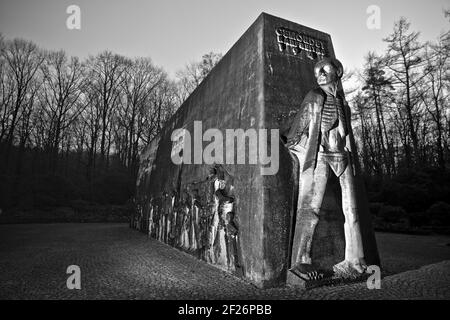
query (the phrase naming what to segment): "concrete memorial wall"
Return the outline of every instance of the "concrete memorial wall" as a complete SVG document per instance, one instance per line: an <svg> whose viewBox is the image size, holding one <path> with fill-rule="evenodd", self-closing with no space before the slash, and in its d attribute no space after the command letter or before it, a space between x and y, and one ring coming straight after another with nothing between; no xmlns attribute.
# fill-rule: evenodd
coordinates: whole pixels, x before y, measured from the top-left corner
<svg viewBox="0 0 450 320"><path fill-rule="evenodd" d="M215 266L250 280L260 287L284 286L291 261L292 243L298 188L298 163L282 142L283 133L287 131L307 92L317 86L313 70L315 63L325 56L334 57L331 37L327 34L286 20L262 13L182 105L158 135L142 153L136 196L137 211L131 222L132 226L146 232L152 237L187 252ZM321 216L313 242L312 257L320 265L327 269L344 258L343 217L339 197L339 183L328 183ZM366 213L361 219L365 255L368 263L378 263L378 256L367 206L367 199L362 199L361 206Z"/></svg>

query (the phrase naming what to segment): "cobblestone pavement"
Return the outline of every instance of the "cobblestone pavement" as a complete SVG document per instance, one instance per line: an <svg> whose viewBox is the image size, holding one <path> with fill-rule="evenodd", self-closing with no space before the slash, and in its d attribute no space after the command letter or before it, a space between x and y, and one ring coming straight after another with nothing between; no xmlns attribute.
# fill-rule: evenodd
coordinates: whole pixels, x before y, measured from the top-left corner
<svg viewBox="0 0 450 320"><path fill-rule="evenodd" d="M391 271L433 263L435 259L447 260L427 265L415 270L387 276L382 281L380 290L369 290L364 283L318 288L305 291L290 288L258 289L248 282L228 274L173 248L153 240L123 224L37 224L33 225L0 225L0 299L450 299L450 237L424 237L411 240L412 236L384 234L377 234L381 253L388 259ZM81 269L81 290L67 290L66 285L66 268L70 265L78 265ZM406 253L407 243L422 251L412 252L417 258ZM397 254L401 258L394 264ZM429 256L434 249L434 255Z"/></svg>

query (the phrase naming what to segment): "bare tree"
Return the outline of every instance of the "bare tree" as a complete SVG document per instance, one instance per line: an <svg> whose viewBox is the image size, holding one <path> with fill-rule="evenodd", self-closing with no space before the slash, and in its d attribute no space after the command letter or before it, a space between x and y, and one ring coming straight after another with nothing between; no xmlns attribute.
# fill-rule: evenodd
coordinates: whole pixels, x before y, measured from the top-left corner
<svg viewBox="0 0 450 320"><path fill-rule="evenodd" d="M15 82L11 75L10 69L9 69L3 56L0 56L0 94L0 105L1 109L0 120L0 145L2 141L3 141L7 134L10 122L10 120L13 110L13 106L16 89ZM1 47L4 48L3 41Z"/></svg>
<svg viewBox="0 0 450 320"><path fill-rule="evenodd" d="M14 82L13 86L14 90L11 105L7 104L3 105L4 109L10 106L9 110L2 111L6 116L6 120L2 120L8 124L2 123L2 126L7 127L6 140L6 159L8 159L10 150L14 140L14 135L18 121L24 108L24 103L30 90L32 80L35 76L44 58L37 46L34 43L20 39L15 39L6 42L3 47L1 53L2 58L7 69L6 73Z"/></svg>
<svg viewBox="0 0 450 320"><path fill-rule="evenodd" d="M149 102L152 95L165 80L167 76L163 70L154 66L150 58L139 58L132 61L127 61L127 67L121 84L123 92L119 107L115 117L116 121L115 135L116 137L116 146L124 164L133 171L137 170L138 166L139 144L144 130L145 120L148 113L152 110Z"/></svg>
<svg viewBox="0 0 450 320"><path fill-rule="evenodd" d="M362 75L362 79L364 83L362 90L365 92L366 96L365 104L370 106L374 111L376 126L376 130L374 131L376 144L378 153L382 158L386 172L390 177L393 166L393 159L388 137L385 118L385 108L388 108L392 99L392 92L394 89L391 83L391 79L387 76L383 69L383 61L381 57L372 52L369 52L365 59L367 60Z"/></svg>
<svg viewBox="0 0 450 320"><path fill-rule="evenodd" d="M449 84L446 80L450 73L450 51L444 40L444 34L437 43L428 43L425 52L425 57L426 65L424 69L425 78L420 83L416 83L415 87L418 92L426 110L431 120L435 125L436 129L435 140L437 155L437 161L439 166L443 171L445 168L445 154L448 149L448 128L446 128L445 110L448 106L449 96Z"/></svg>
<svg viewBox="0 0 450 320"><path fill-rule="evenodd" d="M108 146L107 136L110 128L111 116L118 103L121 87L121 82L123 79L123 74L125 71L125 58L121 56L108 51L105 51L94 57L90 57L88 60L88 76L90 80L90 84L99 98L95 106L99 108L100 124L100 153L102 162L108 164L110 150Z"/></svg>
<svg viewBox="0 0 450 320"><path fill-rule="evenodd" d="M50 165L53 171L56 169L58 154L64 134L71 124L77 119L79 115L84 109L85 105L80 103L80 96L82 93L82 88L85 84L85 79L83 73L83 66L77 57L68 58L66 54L62 51L57 52L47 52L45 56L45 60L41 67L43 78L43 85L40 91L41 107L41 111L45 113L46 141L44 148L49 155Z"/></svg>
<svg viewBox="0 0 450 320"><path fill-rule="evenodd" d="M186 65L184 69L177 72L178 84L178 104L181 105L187 98L197 87L209 73L222 57L221 53L211 52L203 55L201 60L197 62L192 62Z"/></svg>
<svg viewBox="0 0 450 320"><path fill-rule="evenodd" d="M419 151L419 146L416 126L417 114L416 106L417 108L418 97L413 94L415 83L420 80L419 69L422 65L423 61L421 54L424 45L418 42L419 32L409 32L410 24L403 16L400 20L395 23L394 29L393 33L383 40L388 43L388 51L385 58L386 65L392 72L394 78L398 81L393 81L394 85L400 86L405 91L405 97L400 105L404 108L408 126L408 131L412 141L415 160L416 162Z"/></svg>

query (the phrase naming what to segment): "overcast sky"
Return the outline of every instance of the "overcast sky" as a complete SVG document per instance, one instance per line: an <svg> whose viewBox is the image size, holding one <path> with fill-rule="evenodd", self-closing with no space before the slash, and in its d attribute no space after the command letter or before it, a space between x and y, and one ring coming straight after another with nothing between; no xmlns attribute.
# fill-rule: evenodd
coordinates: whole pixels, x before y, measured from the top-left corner
<svg viewBox="0 0 450 320"><path fill-rule="evenodd" d="M42 47L48 49L63 49L71 55L83 57L108 49L130 57L141 56L150 56L157 65L161 66L172 75L190 61L197 60L205 53L210 51L226 53L262 11L329 33L332 38L336 55L347 68L353 69L362 65L364 55L370 50L382 52L386 49L382 39L391 33L394 21L403 15L410 20L413 29L421 32L421 40L433 40L443 31L449 29L450 24L443 14L443 8L450 8L450 0L319 0L176 0L0 0L0 32L7 38L21 37L32 40ZM69 30L66 26L67 17L66 8L73 3L81 8L81 30ZM369 5L377 5L381 11L381 28L377 30L367 28L366 22L369 15L366 11Z"/></svg>

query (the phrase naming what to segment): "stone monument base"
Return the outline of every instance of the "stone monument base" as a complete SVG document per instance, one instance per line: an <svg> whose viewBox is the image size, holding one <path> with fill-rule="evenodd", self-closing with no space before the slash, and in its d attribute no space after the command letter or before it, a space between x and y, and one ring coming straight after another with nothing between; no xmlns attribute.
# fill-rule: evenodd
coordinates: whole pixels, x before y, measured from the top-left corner
<svg viewBox="0 0 450 320"><path fill-rule="evenodd" d="M369 273L365 273L357 275L348 276L344 277L331 274L321 279L315 280L305 280L290 271L287 272L286 286L301 289L311 289L324 286L334 286L353 283L362 282L366 281L370 275Z"/></svg>

